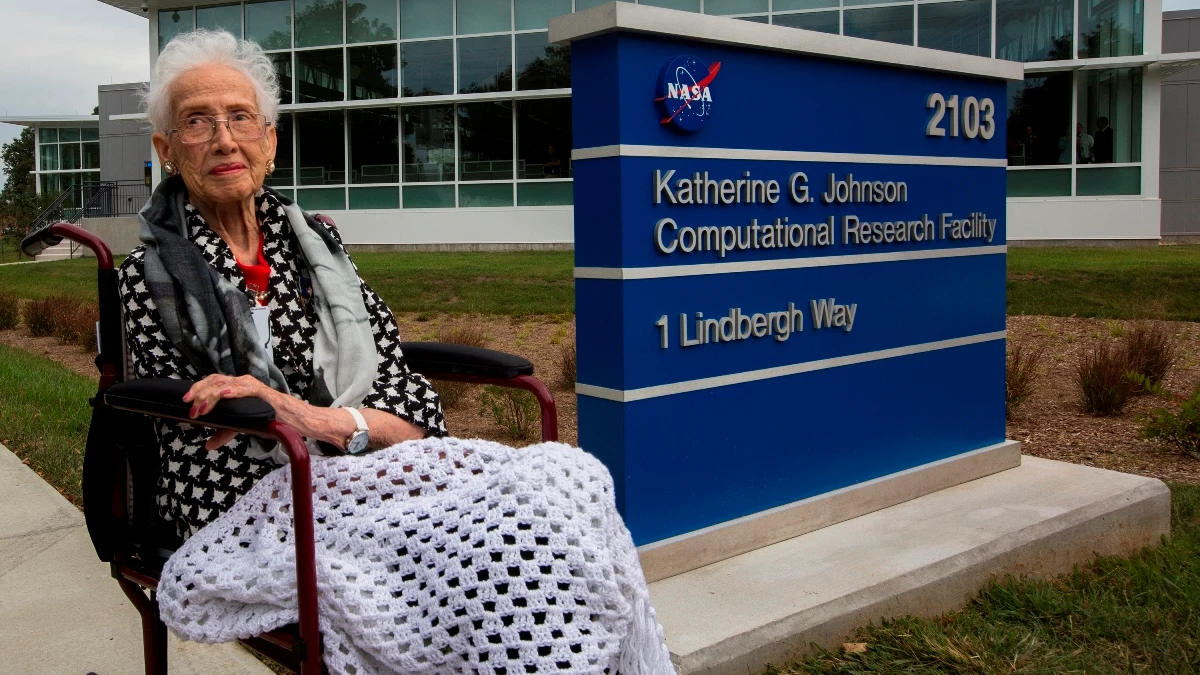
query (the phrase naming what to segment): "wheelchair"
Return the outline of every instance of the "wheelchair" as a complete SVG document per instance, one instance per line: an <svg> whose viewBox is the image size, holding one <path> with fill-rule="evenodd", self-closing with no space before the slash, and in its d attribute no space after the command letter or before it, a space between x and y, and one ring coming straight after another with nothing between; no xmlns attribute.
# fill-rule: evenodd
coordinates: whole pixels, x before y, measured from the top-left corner
<svg viewBox="0 0 1200 675"><path fill-rule="evenodd" d="M152 419L169 419L219 429L228 429L276 440L287 451L291 476L297 573L298 623L241 641L299 675L318 675L323 672L319 627L309 452L299 433L276 420L273 408L259 399L232 399L219 402L213 410L195 420L187 418L190 407L180 400L193 382L175 379L133 379L127 371L123 337L122 307L111 251L99 237L69 223L56 223L29 234L22 242L22 250L31 257L66 238L90 249L96 257L99 312L96 364L100 374L98 392L89 402L93 409L85 450L82 481L85 521L98 558L110 564L111 573L142 618L144 668L147 675L167 675L167 631L159 616L155 591L163 565L180 542L172 529L158 519L156 505L159 453ZM537 398L541 414L541 440L557 441L557 413L553 396L545 384L533 376L533 363L521 357L478 347L431 342L403 342L400 347L411 370L433 379L525 389ZM316 218L331 223L324 215Z"/></svg>

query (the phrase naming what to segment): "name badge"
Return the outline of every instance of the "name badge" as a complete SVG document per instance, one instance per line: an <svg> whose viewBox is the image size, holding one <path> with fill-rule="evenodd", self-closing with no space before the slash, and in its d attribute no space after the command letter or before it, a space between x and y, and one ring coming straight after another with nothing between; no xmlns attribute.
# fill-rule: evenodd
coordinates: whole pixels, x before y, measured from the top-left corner
<svg viewBox="0 0 1200 675"><path fill-rule="evenodd" d="M259 342L263 347L269 361L273 361L273 355L270 322L270 314L269 307L260 305L256 305L251 308L251 312L254 324L259 338Z"/></svg>

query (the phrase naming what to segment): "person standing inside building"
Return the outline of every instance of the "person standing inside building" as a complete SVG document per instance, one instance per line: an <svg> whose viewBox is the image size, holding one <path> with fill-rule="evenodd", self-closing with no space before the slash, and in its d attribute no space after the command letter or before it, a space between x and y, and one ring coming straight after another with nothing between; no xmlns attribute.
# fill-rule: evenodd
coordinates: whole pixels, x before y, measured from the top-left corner
<svg viewBox="0 0 1200 675"><path fill-rule="evenodd" d="M1094 161L1097 163L1111 163L1113 159L1114 137L1112 128L1110 127L1108 117L1097 117L1096 123L1097 127L1094 140Z"/></svg>
<svg viewBox="0 0 1200 675"><path fill-rule="evenodd" d="M1094 138L1090 135L1085 133L1084 127L1082 123L1076 123L1076 149L1077 163L1082 164L1091 163L1094 159Z"/></svg>

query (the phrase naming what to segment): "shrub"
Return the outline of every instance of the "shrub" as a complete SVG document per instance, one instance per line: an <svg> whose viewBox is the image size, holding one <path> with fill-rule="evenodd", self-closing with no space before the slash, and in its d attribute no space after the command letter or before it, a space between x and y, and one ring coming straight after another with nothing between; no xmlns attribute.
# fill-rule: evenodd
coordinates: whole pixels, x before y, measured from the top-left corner
<svg viewBox="0 0 1200 675"><path fill-rule="evenodd" d="M482 413L491 415L494 421L512 437L520 439L529 439L536 423L540 418L540 410L536 398L530 393L523 390L488 385L483 388L479 398L482 405Z"/></svg>
<svg viewBox="0 0 1200 675"><path fill-rule="evenodd" d="M1160 384L1178 357L1178 352L1173 333L1169 325L1163 322L1139 322L1126 332L1122 341L1122 346L1125 352L1129 371L1141 376L1147 386L1135 391L1147 391Z"/></svg>
<svg viewBox="0 0 1200 675"><path fill-rule="evenodd" d="M0 292L0 330L16 328L19 322L20 315L19 306L19 300L16 295Z"/></svg>
<svg viewBox="0 0 1200 675"><path fill-rule="evenodd" d="M1080 392L1082 405L1085 411L1103 415L1116 415L1122 411L1136 385L1127 375L1129 371L1127 355L1119 345L1107 340L1096 341L1090 348L1082 350L1076 366L1076 381Z"/></svg>
<svg viewBox="0 0 1200 675"><path fill-rule="evenodd" d="M32 335L39 337L53 336L65 343L77 345L95 350L95 324L99 316L98 307L84 303L68 296L53 296L44 299L27 302L22 311L24 321Z"/></svg>
<svg viewBox="0 0 1200 675"><path fill-rule="evenodd" d="M577 353L575 340L571 340L570 342L564 345L561 351L559 362L559 371L561 386L566 389L574 389L577 379Z"/></svg>
<svg viewBox="0 0 1200 675"><path fill-rule="evenodd" d="M1006 417L1011 417L1019 406L1027 400L1031 394L1039 374L1041 365L1044 355L1044 347L1040 346L1032 348L1023 343L1013 342L1006 356Z"/></svg>
<svg viewBox="0 0 1200 675"><path fill-rule="evenodd" d="M1200 386L1189 397L1182 400L1179 413L1172 413L1164 408L1157 408L1151 411L1143 426L1142 437L1160 440L1180 451L1200 459Z"/></svg>
<svg viewBox="0 0 1200 675"><path fill-rule="evenodd" d="M54 333L55 298L50 298L28 301L22 309L22 314L25 325L33 336L38 337L50 336Z"/></svg>
<svg viewBox="0 0 1200 675"><path fill-rule="evenodd" d="M438 342L458 344L483 348L487 346L487 336L483 329L475 325L468 324L443 330L436 335ZM472 386L464 382L438 380L435 386L444 408L456 408L464 401Z"/></svg>

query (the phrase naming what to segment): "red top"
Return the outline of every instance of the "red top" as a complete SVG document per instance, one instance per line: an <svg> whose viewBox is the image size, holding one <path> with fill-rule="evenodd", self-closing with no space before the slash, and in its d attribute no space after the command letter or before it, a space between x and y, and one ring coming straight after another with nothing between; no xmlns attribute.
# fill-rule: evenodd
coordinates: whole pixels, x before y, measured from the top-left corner
<svg viewBox="0 0 1200 675"><path fill-rule="evenodd" d="M266 305L265 299L271 268L266 261L262 251L263 240L260 236L259 248L257 254L257 262L253 264L245 264L235 259L242 273L247 285L247 289L253 292L256 291L264 295L259 299L260 304Z"/></svg>

